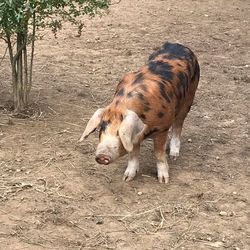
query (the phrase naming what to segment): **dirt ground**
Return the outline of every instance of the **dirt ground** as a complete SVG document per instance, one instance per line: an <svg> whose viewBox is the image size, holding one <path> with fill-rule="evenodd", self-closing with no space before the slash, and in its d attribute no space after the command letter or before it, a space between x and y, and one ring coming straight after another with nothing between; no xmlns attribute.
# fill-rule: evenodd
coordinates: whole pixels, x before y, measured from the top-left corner
<svg viewBox="0 0 250 250"><path fill-rule="evenodd" d="M82 37L76 37L77 31L68 25L58 35L55 40L49 31L43 31L44 39L37 42L36 57L34 69L33 106L38 111L26 120L12 117L6 106L11 97L9 62L7 56L1 61L0 69L0 250L25 249L120 249L124 250L141 249L216 249L245 250L250 249L250 219L249 200L250 196L249 141L250 52L250 3L246 0L189 0L183 1L165 0L122 0L120 4L112 6L108 16L91 20L86 17L86 25ZM125 72L137 70L147 59L148 55L165 41L180 42L190 47L198 56L201 67L201 78L194 105L185 122L182 140L181 156L175 161L169 160L170 170L170 184L166 185L157 183L155 161L150 140L145 142L141 154L141 167L139 175L130 183L123 182L122 177L126 167L126 156L109 166L99 166L94 159L97 133L81 143L77 142L88 119L97 108L105 106L111 100L116 84ZM0 42L0 56L4 54L5 44Z"/></svg>

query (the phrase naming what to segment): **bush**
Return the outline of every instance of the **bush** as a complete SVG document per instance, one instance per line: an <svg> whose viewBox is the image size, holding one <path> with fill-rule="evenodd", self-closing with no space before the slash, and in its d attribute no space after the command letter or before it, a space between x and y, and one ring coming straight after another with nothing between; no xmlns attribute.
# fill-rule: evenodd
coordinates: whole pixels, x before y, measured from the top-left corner
<svg viewBox="0 0 250 250"><path fill-rule="evenodd" d="M29 95L32 85L32 73L34 57L35 42L37 30L40 28L45 28L49 27L56 35L57 30L61 29L64 22L69 22L77 26L79 35L81 35L83 24L80 18L84 15L94 16L102 14L104 10L108 9L110 2L109 0L26 0L1 0L0 5L0 37L7 43L9 52L12 75L13 99L14 109L16 113L20 113L27 107L29 99ZM28 48L30 49L30 53L28 55Z"/></svg>

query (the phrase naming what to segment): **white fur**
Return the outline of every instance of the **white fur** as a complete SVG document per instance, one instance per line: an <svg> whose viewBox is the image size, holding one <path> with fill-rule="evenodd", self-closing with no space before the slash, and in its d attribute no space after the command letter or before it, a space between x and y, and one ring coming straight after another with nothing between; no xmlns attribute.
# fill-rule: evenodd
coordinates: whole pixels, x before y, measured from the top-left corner
<svg viewBox="0 0 250 250"><path fill-rule="evenodd" d="M120 141L118 137L110 135L104 135L102 139L102 142L98 144L96 152L96 156L97 155L103 154L111 157L111 161L112 161L116 160L119 156L119 151Z"/></svg>
<svg viewBox="0 0 250 250"><path fill-rule="evenodd" d="M165 161L161 162L163 161L157 161L157 167L158 179L160 183L168 183L169 181L169 167L166 159Z"/></svg>
<svg viewBox="0 0 250 250"><path fill-rule="evenodd" d="M119 130L119 135L121 139L123 145L127 152L132 152L134 145L135 144L139 141L140 137L141 132L142 133L146 126L141 120L136 113L130 110L126 110L124 117L124 119L121 124Z"/></svg>
<svg viewBox="0 0 250 250"><path fill-rule="evenodd" d="M101 119L102 113L103 115L104 110L105 109L101 108L96 111L88 122L84 132L83 133L79 141L81 142L82 141L88 137L90 133L91 133L99 126Z"/></svg>
<svg viewBox="0 0 250 250"><path fill-rule="evenodd" d="M139 170L139 146L135 147L134 147L133 151L129 153L129 157L128 164L127 168L124 174L123 180L128 181L132 180L138 172Z"/></svg>
<svg viewBox="0 0 250 250"><path fill-rule="evenodd" d="M180 137L174 133L173 133L170 143L170 156L174 157L178 157L179 156L180 146Z"/></svg>

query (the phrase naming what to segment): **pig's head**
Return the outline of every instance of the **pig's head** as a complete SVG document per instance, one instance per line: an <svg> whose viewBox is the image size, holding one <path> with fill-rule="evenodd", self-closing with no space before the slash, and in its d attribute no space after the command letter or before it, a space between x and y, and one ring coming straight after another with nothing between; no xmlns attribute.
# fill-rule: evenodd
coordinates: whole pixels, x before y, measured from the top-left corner
<svg viewBox="0 0 250 250"><path fill-rule="evenodd" d="M92 117L87 124L86 128L81 137L80 142L86 138L98 128L99 128L99 143L97 147L96 154L96 161L100 164L107 165L114 161L119 157L124 155L127 153L132 151L135 144L139 143L146 126L141 120L136 113L130 110L121 111L115 110L111 110L109 107L104 109L99 109L94 113Z"/></svg>

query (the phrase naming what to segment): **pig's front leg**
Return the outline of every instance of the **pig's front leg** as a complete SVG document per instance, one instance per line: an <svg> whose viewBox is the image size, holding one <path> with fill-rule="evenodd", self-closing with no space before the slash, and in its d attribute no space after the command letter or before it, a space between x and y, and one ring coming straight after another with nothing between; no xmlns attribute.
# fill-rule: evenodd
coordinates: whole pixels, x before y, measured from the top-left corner
<svg viewBox="0 0 250 250"><path fill-rule="evenodd" d="M154 150L157 162L157 169L158 179L160 183L168 183L169 181L169 167L167 161L166 154L166 150L167 134L165 131L164 133L158 134L154 139Z"/></svg>
<svg viewBox="0 0 250 250"><path fill-rule="evenodd" d="M140 145L138 144L139 145L135 145L132 152L129 153L129 157L128 164L127 168L124 174L123 180L126 181L131 181L135 176L139 170L139 161Z"/></svg>

